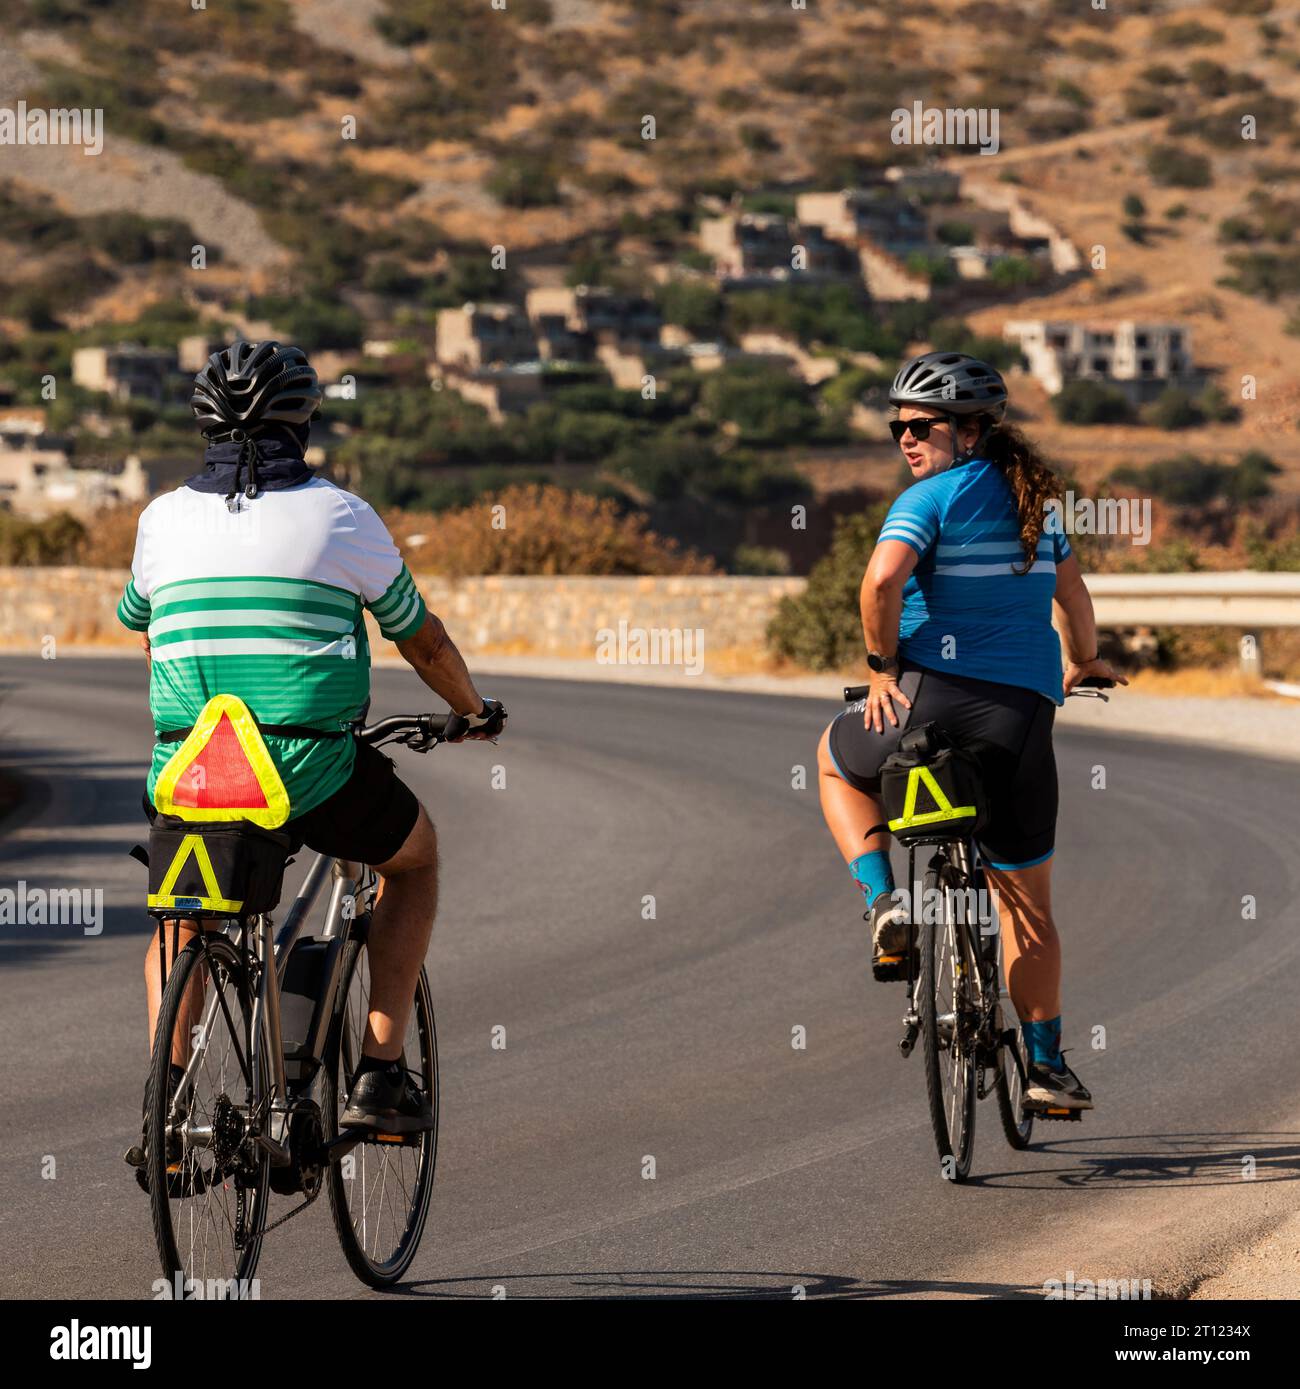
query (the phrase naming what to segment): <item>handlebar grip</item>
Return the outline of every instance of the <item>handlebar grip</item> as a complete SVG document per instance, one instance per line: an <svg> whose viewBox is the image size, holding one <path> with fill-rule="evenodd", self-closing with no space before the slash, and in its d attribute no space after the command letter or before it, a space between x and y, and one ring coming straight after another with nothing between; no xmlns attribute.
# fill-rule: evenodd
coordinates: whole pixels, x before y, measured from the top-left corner
<svg viewBox="0 0 1300 1389"><path fill-rule="evenodd" d="M852 703L867 697L870 690L870 685L860 685L858 686L846 686L843 690L843 695L845 702Z"/></svg>
<svg viewBox="0 0 1300 1389"><path fill-rule="evenodd" d="M1078 688L1088 688L1107 689L1116 687L1116 681L1105 677L1095 676L1091 676L1083 679L1078 682Z"/></svg>

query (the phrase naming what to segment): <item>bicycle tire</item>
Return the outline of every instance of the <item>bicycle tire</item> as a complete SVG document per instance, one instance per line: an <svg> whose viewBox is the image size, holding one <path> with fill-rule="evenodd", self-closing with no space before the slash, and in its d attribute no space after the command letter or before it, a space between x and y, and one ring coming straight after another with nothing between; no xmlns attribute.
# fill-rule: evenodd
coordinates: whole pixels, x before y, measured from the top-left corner
<svg viewBox="0 0 1300 1389"><path fill-rule="evenodd" d="M328 1182L331 1213L342 1250L354 1274L367 1285L379 1289L390 1287L402 1278L418 1251L431 1199L436 1159L440 1092L435 1025L427 974L421 967L407 1037L413 1025L420 1053L413 1067L408 1056L408 1068L421 1077L433 1110L434 1127L420 1137L418 1149L400 1147L387 1151L382 1144L361 1143L343 1158L330 1164ZM377 1258L364 1247L369 1232L358 1234L357 1220L350 1203L345 1167L349 1157L360 1163L363 1189L367 1179L365 1168L372 1148L382 1164L406 1152L418 1151L403 1228L387 1258ZM348 1000L363 964L364 942L354 937L346 943L340 985L324 1069L323 1120L327 1141L339 1132L338 1121L351 1081L351 1071L360 1042L348 1040L358 1027L348 1017Z"/></svg>
<svg viewBox="0 0 1300 1389"><path fill-rule="evenodd" d="M960 1043L961 1026L954 1026L949 1046L944 1047L939 1015L949 1012L938 992L944 987L935 960L958 938L945 918L943 922L925 919L920 926L920 961L916 989L926 1084L932 1127L941 1162L941 1176L957 1184L967 1180L973 1155L976 1096L976 1058L969 1046L951 1087L954 1101L950 1111L944 1084L945 1060ZM925 872L923 902L935 901L930 892L943 890L939 873L931 867ZM960 1005L959 989L969 987L969 966L963 975L964 987L954 975L953 1004ZM959 1013L961 1008L955 1005L952 1012Z"/></svg>
<svg viewBox="0 0 1300 1389"><path fill-rule="evenodd" d="M251 1209L245 1226L249 1236L242 1251L234 1250L233 1267L213 1273L205 1266L212 1244L202 1240L203 1269L187 1269L181 1246L187 1243L193 1255L197 1241L193 1211L195 1202L204 1201L217 1189L198 1158L182 1154L179 1169L169 1172L165 1130L170 1101L171 1042L180 1009L195 971L208 969L200 940L194 939L181 951L169 974L158 1016L146 1098L145 1133L146 1162L154 1237L165 1277L184 1296L189 1279L199 1279L207 1290L214 1279L224 1284L234 1280L235 1296L252 1280L259 1260L270 1195L269 1156L258 1147L251 1150L257 1155L250 1165L247 1150L241 1148L240 1172L233 1179L237 1203L243 1199L241 1192L251 1192ZM209 955L230 980L239 1010L235 1023L241 1028L240 1045L244 1046L246 1020L252 1013L251 992L241 956L227 936L212 933L208 939ZM223 1219L214 1223L219 1232L233 1227L226 1201L222 1197ZM172 1214L185 1209L187 1229L179 1236ZM269 1091L265 1057L261 1057L261 1096ZM191 1190L204 1172L199 1193L174 1196L175 1191ZM242 1071L235 1069L239 1080L239 1104L245 1101ZM205 1037L200 1044L206 1053L213 1039ZM229 1193L230 1179L221 1182L221 1191ZM213 986L211 979L205 980L205 991Z"/></svg>
<svg viewBox="0 0 1300 1389"><path fill-rule="evenodd" d="M1005 1138L1011 1148L1020 1151L1031 1145L1034 1119L1033 1113L1024 1114L1021 1105L1022 1085L1019 1072L1010 1048L1020 1043L1002 1044L998 1050L999 1062L995 1084L1000 1118Z"/></svg>

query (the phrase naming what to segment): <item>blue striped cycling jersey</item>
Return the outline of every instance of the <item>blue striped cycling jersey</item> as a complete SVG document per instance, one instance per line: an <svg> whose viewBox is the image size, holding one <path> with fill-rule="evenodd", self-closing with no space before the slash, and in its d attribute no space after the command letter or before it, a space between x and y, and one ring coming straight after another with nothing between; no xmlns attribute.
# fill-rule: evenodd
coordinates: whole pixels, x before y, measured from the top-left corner
<svg viewBox="0 0 1300 1389"><path fill-rule="evenodd" d="M903 590L899 655L922 668L1032 689L1059 705L1063 704L1061 644L1051 622L1057 567L1072 552L1054 509L1047 514L1034 565L1024 576L1012 570L1024 564L1014 495L1000 470L990 461L976 459L910 485L891 506L878 540L898 540L914 548L919 559Z"/></svg>

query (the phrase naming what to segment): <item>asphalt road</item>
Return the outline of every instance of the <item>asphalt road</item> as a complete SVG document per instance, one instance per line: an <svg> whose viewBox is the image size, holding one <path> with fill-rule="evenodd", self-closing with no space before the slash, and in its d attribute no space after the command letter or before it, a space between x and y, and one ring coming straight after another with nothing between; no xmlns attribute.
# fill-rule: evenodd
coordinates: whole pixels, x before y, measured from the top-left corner
<svg viewBox="0 0 1300 1389"><path fill-rule="evenodd" d="M820 820L814 787L795 789L792 768L808 766L835 702L510 678L480 682L512 709L508 735L498 747L464 745L398 759L439 825L444 865L442 908L430 954L444 1086L438 1174L429 1226L405 1293L419 1297L711 1296L1034 1296L1065 1275L1152 1278L1157 1293L1183 1290L1295 1208L1300 1155L1300 1082L1291 1061L1300 981L1295 765L1113 736L1057 734L1063 805L1055 883L1066 952L1066 1045L1100 1106L1083 1124L1040 1126L1033 1150L1015 1154L1003 1142L992 1100L979 1109L973 1184L957 1189L941 1181L927 1118L921 1061L897 1056L902 989L870 982L859 903ZM146 1057L141 970L148 934L142 870L124 851L141 837L139 799L149 738L142 660L0 661L0 750L39 790L0 829L0 885L103 888L105 929L0 927L1 1035L8 1063L0 1077L0 1295L144 1297L157 1273L146 1205L120 1155L135 1135ZM369 1296L344 1265L324 1201L268 1239L259 1273L263 1297ZM376 672L374 715L432 707L412 674ZM492 765L506 767L506 788L491 789ZM1257 919L1242 921L1243 895L1255 897ZM491 1049L494 1026L507 1028L507 1049Z"/></svg>

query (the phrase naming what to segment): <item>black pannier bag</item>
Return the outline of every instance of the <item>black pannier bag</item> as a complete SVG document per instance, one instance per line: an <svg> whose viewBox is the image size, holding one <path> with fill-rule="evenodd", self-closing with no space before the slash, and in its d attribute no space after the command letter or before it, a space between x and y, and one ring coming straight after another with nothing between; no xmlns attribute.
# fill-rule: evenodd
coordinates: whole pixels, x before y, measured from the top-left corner
<svg viewBox="0 0 1300 1389"><path fill-rule="evenodd" d="M901 843L939 842L975 834L987 823L987 806L979 764L974 754L958 745L933 722L905 731L898 748L881 766L881 789L888 828Z"/></svg>
<svg viewBox="0 0 1300 1389"><path fill-rule="evenodd" d="M285 865L294 845L288 835L243 821L190 822L170 815L157 814L150 831L148 912L155 917L229 918L267 913L278 904Z"/></svg>

